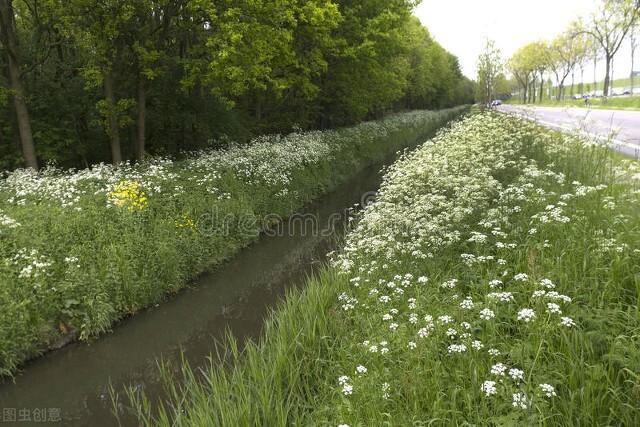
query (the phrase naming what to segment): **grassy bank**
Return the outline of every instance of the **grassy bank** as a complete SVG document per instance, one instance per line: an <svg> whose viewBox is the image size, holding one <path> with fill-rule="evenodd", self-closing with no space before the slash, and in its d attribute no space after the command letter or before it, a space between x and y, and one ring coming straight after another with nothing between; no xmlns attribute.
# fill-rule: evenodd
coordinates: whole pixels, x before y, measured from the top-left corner
<svg viewBox="0 0 640 427"><path fill-rule="evenodd" d="M596 109L610 109L633 110L640 110L640 96L636 96L630 97L612 97L605 101L601 98L594 98L590 100L590 107ZM590 108L586 106L585 105L584 100L578 100L568 99L563 101L545 100L541 103L529 104L526 105L557 107L567 107ZM506 103L517 105L522 103L516 99L512 99Z"/></svg>
<svg viewBox="0 0 640 427"><path fill-rule="evenodd" d="M627 78L621 78L613 80L609 83L611 88L627 88L631 87L631 80L628 76ZM593 81L585 82L583 86L584 92L589 92L595 90L595 89L602 90L604 86L604 79L597 82L596 88L594 89ZM640 79L635 77L634 83L634 87L638 87L640 83ZM574 86L574 89L577 93L580 89L580 84L576 83ZM570 81L566 88L570 91ZM554 85L554 90L556 87Z"/></svg>
<svg viewBox="0 0 640 427"><path fill-rule="evenodd" d="M157 408L136 392L129 395L143 425L350 425L634 425L640 413L640 320L638 308L640 281L640 220L638 216L640 168L636 162L619 160L605 149L517 118L490 112L469 117L397 162L387 173L377 201L366 209L330 266L301 292L292 292L267 325L262 343L249 345L227 370L212 366L201 375L184 367L187 382L179 388L165 372L171 403Z"/></svg>
<svg viewBox="0 0 640 427"><path fill-rule="evenodd" d="M25 359L68 338L78 336L83 339L107 330L114 321L162 299L169 293L178 291L193 276L228 257L257 237L261 229L276 217L290 214L307 202L348 178L363 167L415 142L462 112L460 108L435 112L416 112L394 115L380 121L337 130L263 137L246 146L227 150L195 153L180 161L157 159L143 165L101 166L79 171L65 171L49 168L38 174L22 169L6 175L0 183L0 374L10 374Z"/></svg>

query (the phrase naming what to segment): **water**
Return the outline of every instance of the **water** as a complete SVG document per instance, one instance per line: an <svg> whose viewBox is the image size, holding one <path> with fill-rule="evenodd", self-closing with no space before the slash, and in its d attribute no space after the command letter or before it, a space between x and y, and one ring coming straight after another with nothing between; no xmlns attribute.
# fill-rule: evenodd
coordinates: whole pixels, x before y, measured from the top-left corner
<svg viewBox="0 0 640 427"><path fill-rule="evenodd" d="M145 311L115 326L113 332L89 343L75 343L28 363L13 381L0 384L0 424L12 418L11 411L16 410L16 426L43 425L35 419L44 410L46 419L55 419L59 413L62 426L117 426L109 393L110 382L119 391L125 384L143 387L151 398L161 397L158 381L157 359L179 361L182 352L193 366L202 366L220 338L229 330L240 342L248 337L259 336L265 317L290 286L299 286L322 265L328 251L333 249L344 230L344 212L377 189L380 183L380 164L365 169L348 182L304 209L305 219L312 213L323 230L329 224L335 224L335 233L312 233L311 227L296 227L290 232L261 236L259 240L213 272L203 275L188 288L160 305ZM121 419L124 425L135 425L134 419Z"/></svg>

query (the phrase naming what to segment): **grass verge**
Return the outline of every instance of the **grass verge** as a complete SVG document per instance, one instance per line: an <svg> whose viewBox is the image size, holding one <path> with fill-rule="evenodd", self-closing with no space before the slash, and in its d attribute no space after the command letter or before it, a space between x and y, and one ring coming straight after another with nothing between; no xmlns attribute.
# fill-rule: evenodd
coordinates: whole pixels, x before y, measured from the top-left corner
<svg viewBox="0 0 640 427"><path fill-rule="evenodd" d="M601 98L594 98L590 100L590 105L586 107L584 100L575 100L571 99L562 101L546 100L541 103L527 104L525 105L556 107L571 107L582 108L605 109L634 110L640 110L640 96L636 96L630 97L631 96L622 97L611 97L605 101ZM516 100L507 102L508 104L519 105L522 104Z"/></svg>
<svg viewBox="0 0 640 427"><path fill-rule="evenodd" d="M568 425L634 425L640 413L640 314L638 308L640 273L639 163L620 159L601 147L509 115L487 112L469 117L397 162L386 175L378 200L367 209L330 265L302 291L291 293L268 323L261 343L249 343L242 354L231 341L232 364L226 369L213 365L200 374L184 366L185 382L177 385L172 374L164 373L170 403L158 406L149 402L144 395L133 391L128 395L142 425L214 425Z"/></svg>
<svg viewBox="0 0 640 427"><path fill-rule="evenodd" d="M437 112L422 111L394 115L377 122L370 122L343 129L261 137L248 146L234 146L228 150L193 153L184 160L155 159L143 165L99 166L79 171L64 171L51 167L37 174L28 170L18 170L0 178L0 344L0 375L12 374L21 362L44 350L78 337L84 339L108 330L113 322L178 291L195 275L227 258L256 238L263 228L347 179L359 170L419 140L462 112L463 107Z"/></svg>

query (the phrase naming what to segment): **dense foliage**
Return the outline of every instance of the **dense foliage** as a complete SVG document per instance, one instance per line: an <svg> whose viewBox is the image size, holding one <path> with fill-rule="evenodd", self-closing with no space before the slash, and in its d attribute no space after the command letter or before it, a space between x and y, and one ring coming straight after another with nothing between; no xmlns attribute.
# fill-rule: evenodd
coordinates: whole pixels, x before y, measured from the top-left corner
<svg viewBox="0 0 640 427"><path fill-rule="evenodd" d="M186 385L181 389L165 371L171 402L158 410L135 391L129 394L144 425L200 426L209 425L321 425L344 426L381 425L637 425L640 354L638 295L640 275L640 220L638 216L640 167L636 161L621 160L606 149L581 138L550 131L526 120L488 112L466 119L397 162L387 173L376 202L368 207L330 267L301 292L294 292L269 323L262 344L249 344L241 356L236 350L231 370L212 363L202 377L185 367Z"/></svg>
<svg viewBox="0 0 640 427"><path fill-rule="evenodd" d="M37 352L70 337L84 338L108 329L113 321L163 298L167 293L177 291L194 275L230 256L257 237L261 230L354 174L364 166L377 162L424 137L448 120L460 114L464 107L436 112L421 111L392 115L383 120L335 130L305 132L257 138L249 145L197 152L180 161L160 158L136 164L124 163L117 167L101 165L78 171L47 168L38 173L30 169L18 169L0 180L0 342L0 374L11 373L19 363Z"/></svg>
<svg viewBox="0 0 640 427"><path fill-rule="evenodd" d="M30 123L38 162L85 167L96 162L141 159L145 153L164 155L225 144L225 135L236 141L246 141L256 134L348 125L398 109L441 108L469 102L473 91L470 82L461 75L456 58L439 46L411 13L415 0L254 0L250 1L168 0L1 0L0 75L0 168L10 169L23 164L24 124Z"/></svg>

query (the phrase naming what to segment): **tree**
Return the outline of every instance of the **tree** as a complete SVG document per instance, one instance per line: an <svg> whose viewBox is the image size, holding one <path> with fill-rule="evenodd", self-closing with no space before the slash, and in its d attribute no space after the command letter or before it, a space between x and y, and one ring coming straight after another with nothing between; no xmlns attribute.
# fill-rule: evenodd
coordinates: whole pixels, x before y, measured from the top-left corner
<svg viewBox="0 0 640 427"><path fill-rule="evenodd" d="M137 133L133 150L138 161L144 160L146 146L147 94L153 81L160 77L166 70L165 65L172 54L171 46L178 34L177 28L180 10L184 8L185 0L137 0L133 2L134 12L128 26L123 29L126 38L131 49L130 53L133 57L134 69L132 73L135 80L137 121Z"/></svg>
<svg viewBox="0 0 640 427"><path fill-rule="evenodd" d="M526 48L524 47L520 47L507 62L506 66L511 73L515 78L521 88L522 97L523 103L527 104L528 98L528 92L531 78L532 70Z"/></svg>
<svg viewBox="0 0 640 427"><path fill-rule="evenodd" d="M528 51L527 50L526 55L530 56L530 65L533 69L533 73L539 76L540 85L539 90L539 101L542 102L544 90L544 81L545 83L544 75L550 67L550 61L551 55L549 45L543 41L538 41L531 44Z"/></svg>
<svg viewBox="0 0 640 427"><path fill-rule="evenodd" d="M410 70L406 92L403 104L408 108L416 109L421 108L442 108L457 103L471 102L474 93L469 93L469 86L464 83L464 77L461 72L457 58L447 52L431 37L427 29L422 26L417 18L412 18L407 24L406 29L409 42L409 52L408 57Z"/></svg>
<svg viewBox="0 0 640 427"><path fill-rule="evenodd" d="M603 0L599 11L592 15L590 24L586 27L584 31L593 37L600 46L603 52L605 61L605 78L603 92L604 96L608 96L611 80L611 70L613 58L622 45L623 41L637 20L640 12L640 0Z"/></svg>
<svg viewBox="0 0 640 427"><path fill-rule="evenodd" d="M410 74L410 53L412 48L409 23L415 2L411 0L339 0L337 2L342 15L340 26L333 32L336 46L329 58L328 72L321 86L320 103L320 126L347 124L346 123L379 116L404 97L409 84Z"/></svg>
<svg viewBox="0 0 640 427"><path fill-rule="evenodd" d="M120 128L131 121L127 114L136 102L130 98L119 98L117 84L116 73L128 48L127 39L127 29L134 15L135 10L133 2L121 0L108 0L97 2L90 0L58 0L62 29L75 39L78 46L83 52L87 60L82 72L89 88L103 87L104 99L98 102L97 107L104 119L105 129L110 138L111 155L114 166L123 161L120 135Z"/></svg>
<svg viewBox="0 0 640 427"><path fill-rule="evenodd" d="M544 83L544 74L548 68L550 63L550 49L544 41L537 41L523 46L514 53L507 63L507 67L522 89L523 97L523 102L526 103L531 99L535 103L536 95L536 84L539 76L539 99L542 101Z"/></svg>
<svg viewBox="0 0 640 427"><path fill-rule="evenodd" d="M473 101L474 83L462 75L457 58L441 47L411 13L417 0L153 0L5 0L3 5L13 6L11 27L2 24L0 38L0 78L0 168L13 168L22 164L21 123L30 124L32 137L37 141L38 161L55 161L59 166L78 167L111 159L116 164L125 159L143 160L145 153L167 155L224 145L227 140L243 142L258 134L350 124L405 108L439 108ZM9 57L4 28L11 28L17 53ZM9 59L18 78L19 90L10 82ZM18 116L14 101L21 102L27 114Z"/></svg>
<svg viewBox="0 0 640 427"><path fill-rule="evenodd" d="M477 63L477 79L480 92L480 97L483 103L488 103L492 101L495 91L495 86L498 75L502 72L503 64L500 51L497 48L494 41L487 39L485 45L483 52L479 55Z"/></svg>
<svg viewBox="0 0 640 427"><path fill-rule="evenodd" d="M557 99L564 99L564 86L566 79L575 69L576 65L586 57L588 50L588 46L583 36L579 33L570 30L555 38L551 44L551 56L550 67L556 77L558 88Z"/></svg>
<svg viewBox="0 0 640 427"><path fill-rule="evenodd" d="M630 79L630 83L631 97L634 93L634 86L635 72L634 74L635 66L635 55L638 45L638 23L635 24L631 30L629 34L630 46L631 62Z"/></svg>
<svg viewBox="0 0 640 427"><path fill-rule="evenodd" d="M31 124L31 120L26 99L26 91L22 79L20 55L15 25L15 19L12 2L11 0L0 0L0 40L6 53L9 74L11 93L13 99L23 155L27 167L38 170L38 165L32 131Z"/></svg>
<svg viewBox="0 0 640 427"><path fill-rule="evenodd" d="M583 33L579 33L575 36L579 37L579 43L583 43L583 48L578 58L577 62L577 66L580 70L580 81L579 90L580 94L584 94L584 77L585 71L588 61L590 61L592 55L594 51L594 42L592 38L587 36Z"/></svg>

